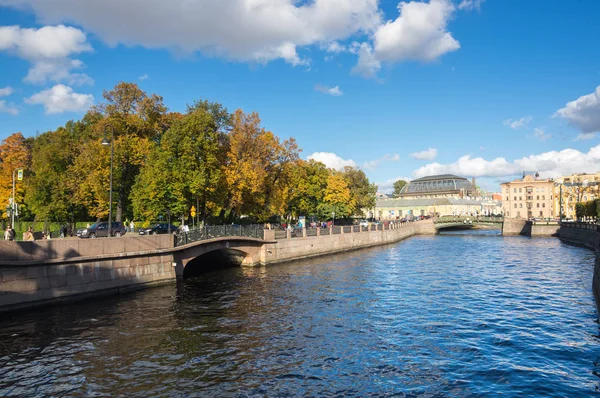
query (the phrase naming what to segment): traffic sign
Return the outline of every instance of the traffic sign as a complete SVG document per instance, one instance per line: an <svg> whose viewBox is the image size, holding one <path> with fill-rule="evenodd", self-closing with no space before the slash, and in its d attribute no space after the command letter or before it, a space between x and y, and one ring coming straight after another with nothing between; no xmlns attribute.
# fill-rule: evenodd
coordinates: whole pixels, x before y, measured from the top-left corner
<svg viewBox="0 0 600 398"><path fill-rule="evenodd" d="M190 211L190 215L191 217L195 217L196 215L196 210L195 206L192 206Z"/></svg>
<svg viewBox="0 0 600 398"><path fill-rule="evenodd" d="M20 181L23 180L23 169L19 169L18 172L17 176L18 175L17 179Z"/></svg>

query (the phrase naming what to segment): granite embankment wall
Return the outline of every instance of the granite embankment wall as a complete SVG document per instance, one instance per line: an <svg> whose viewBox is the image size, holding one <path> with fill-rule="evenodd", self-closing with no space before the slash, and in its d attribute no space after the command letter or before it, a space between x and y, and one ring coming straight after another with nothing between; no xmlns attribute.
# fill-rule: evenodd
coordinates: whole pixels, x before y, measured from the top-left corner
<svg viewBox="0 0 600 398"><path fill-rule="evenodd" d="M156 284L175 281L177 277L177 268L182 256L192 253L203 253L203 251L185 252L194 248L174 247L174 239L172 235L142 236L129 235L121 238L99 239L68 239L27 242L0 242L0 311L16 309L121 292ZM254 264L263 265L392 243L417 234L436 234L432 220L397 225L393 230L389 228L376 230L310 237L288 238L273 243L275 231L265 231L265 242L252 257L258 260ZM210 250L210 245L216 243L207 241L198 243L203 249Z"/></svg>
<svg viewBox="0 0 600 398"><path fill-rule="evenodd" d="M74 297L81 298L97 295L111 294L126 290L136 289L145 285L168 282L176 279L172 253L165 253L165 249L172 248L174 244L173 236L161 235L151 237L132 236L125 238L97 239L75 239L46 240L30 242L0 242L0 310L9 310L36 305L63 301Z"/></svg>
<svg viewBox="0 0 600 398"><path fill-rule="evenodd" d="M580 225L568 223L561 227L558 232L558 235L561 240L569 243L590 248L596 252L593 278L592 287L595 300L599 313L600 311L600 233L598 230L598 226L584 224Z"/></svg>
<svg viewBox="0 0 600 398"><path fill-rule="evenodd" d="M555 236L561 226L557 225L538 223L534 223L528 220L504 218L502 233L505 236L510 236L519 235L535 237L538 236Z"/></svg>
<svg viewBox="0 0 600 398"><path fill-rule="evenodd" d="M264 246L263 263L269 264L335 253L393 243L415 235L435 235L436 231L432 220L423 220L423 221L398 224L393 229L389 226L385 229L380 225L378 230L349 232L336 234L297 238L280 239L275 244L268 244ZM264 231L272 235L265 235L265 239L274 240L274 231Z"/></svg>

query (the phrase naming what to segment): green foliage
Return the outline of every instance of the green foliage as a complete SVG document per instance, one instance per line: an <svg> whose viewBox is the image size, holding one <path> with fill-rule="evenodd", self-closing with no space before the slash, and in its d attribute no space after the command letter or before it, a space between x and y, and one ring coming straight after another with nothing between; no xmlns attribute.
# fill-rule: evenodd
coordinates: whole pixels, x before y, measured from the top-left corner
<svg viewBox="0 0 600 398"><path fill-rule="evenodd" d="M37 221L36 228L42 223L106 219L109 211L109 198L111 147L114 146L113 167L113 216L115 220L135 219L138 226L149 225L150 220L167 220L169 213L173 223L189 217L191 206L196 206L198 218L210 223L245 220L255 222L273 218L288 219L303 215L330 219L333 211L336 219L357 215L374 206L377 187L370 182L363 171L349 167L340 172L328 168L322 163L299 159L300 150L294 138L283 140L264 128L257 113L247 114L240 110L231 113L219 103L200 100L189 106L184 114L168 112L159 95L145 93L135 84L122 82L103 94L104 102L90 109L81 120L68 122L54 131L49 131L29 140L16 133L0 143L0 154L3 160L0 172L0 201L6 202L12 191L12 170L16 167L26 168L25 180L17 185L17 202L27 204L21 207L21 220ZM104 138L111 141L109 146L101 145Z"/></svg>
<svg viewBox="0 0 600 398"><path fill-rule="evenodd" d="M581 202L576 203L575 207L577 220L585 217L594 218L598 217L600 209L599 204L600 200L596 199L591 201Z"/></svg>
<svg viewBox="0 0 600 398"><path fill-rule="evenodd" d="M396 180L398 181L394 182L393 187L394 188L393 193L394 196L399 196L402 189L407 183L406 181L402 180Z"/></svg>

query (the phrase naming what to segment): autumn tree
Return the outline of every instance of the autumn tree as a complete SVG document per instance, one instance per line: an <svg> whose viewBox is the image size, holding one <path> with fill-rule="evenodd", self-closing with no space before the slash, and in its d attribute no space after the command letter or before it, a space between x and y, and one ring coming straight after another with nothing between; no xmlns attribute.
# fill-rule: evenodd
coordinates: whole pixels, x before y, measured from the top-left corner
<svg viewBox="0 0 600 398"><path fill-rule="evenodd" d="M344 218L352 215L356 206L354 199L345 177L342 173L337 172L328 176L327 183L322 202L318 207L319 216L323 219L327 219L332 217L332 213L335 213L335 218Z"/></svg>
<svg viewBox="0 0 600 398"><path fill-rule="evenodd" d="M366 175L362 170L348 166L345 166L342 175L350 191L352 207L351 208L351 215L362 215L364 209L370 209L374 207L376 199L377 186L369 181Z"/></svg>
<svg viewBox="0 0 600 398"><path fill-rule="evenodd" d="M142 170L132 192L132 197L135 213L148 218L155 218L166 210L170 210L172 214L184 216L188 214L190 207L198 201L202 204L200 210L204 219L207 209L215 209L219 185L222 180L221 160L223 156L218 124L204 108L190 109L190 113L177 122L163 135L160 145L152 153L147 164Z"/></svg>
<svg viewBox="0 0 600 398"><path fill-rule="evenodd" d="M15 169L27 169L30 163L31 151L30 147L31 143L19 132L11 135L4 139L0 145L0 208L3 219L9 218L9 199L12 198L13 174L16 180ZM23 204L25 195L25 185L23 181L15 182L15 201L17 204ZM21 205L19 209L22 212L27 210Z"/></svg>
<svg viewBox="0 0 600 398"><path fill-rule="evenodd" d="M393 193L394 196L397 197L400 195L401 191L407 183L406 181L402 180L398 180L394 182L393 187L394 188Z"/></svg>
<svg viewBox="0 0 600 398"><path fill-rule="evenodd" d="M312 160L307 161L301 160L297 160L291 170L289 183L287 189L288 190L286 212L295 217L301 215L309 216L318 214L319 205L323 203L323 199L327 186L328 178L332 172L323 163Z"/></svg>
<svg viewBox="0 0 600 398"><path fill-rule="evenodd" d="M155 95L148 95L135 84L121 82L111 91L104 91L103 95L105 102L94 107L90 112L103 116L94 126L94 138L89 142L76 160L70 172L76 177L71 183L76 189L74 200L79 204L91 206L90 212L98 217L105 217L108 213L108 196L110 168L110 149L101 145L105 132L109 140L114 128L114 159L113 184L114 199L116 203L116 220L121 222L124 210L131 214L132 210L129 206L130 193L139 172L149 154L160 141L161 129L164 125L167 108L163 104L162 97Z"/></svg>

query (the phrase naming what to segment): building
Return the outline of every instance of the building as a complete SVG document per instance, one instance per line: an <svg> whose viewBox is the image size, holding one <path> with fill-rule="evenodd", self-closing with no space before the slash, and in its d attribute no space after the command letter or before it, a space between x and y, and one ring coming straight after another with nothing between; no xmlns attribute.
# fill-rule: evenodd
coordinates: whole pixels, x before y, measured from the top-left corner
<svg viewBox="0 0 600 398"><path fill-rule="evenodd" d="M535 176L529 175L524 176L524 178L501 184L502 206L503 213L506 217L513 218L552 218L556 217L553 204L554 181L551 179L540 179L537 172Z"/></svg>
<svg viewBox="0 0 600 398"><path fill-rule="evenodd" d="M559 215L559 211L562 199L562 212L564 218L576 219L575 206L577 202L584 202L600 198L600 172L593 174L588 174L584 173L561 177L555 179L554 196L554 214Z"/></svg>
<svg viewBox="0 0 600 398"><path fill-rule="evenodd" d="M368 218L374 217L380 220L392 220L421 215L432 216L481 216L502 215L501 203L492 200L448 197L446 198L406 199L398 198L400 199L385 200L381 199L377 200L375 209L368 212Z"/></svg>
<svg viewBox="0 0 600 398"><path fill-rule="evenodd" d="M465 178L448 174L440 175L429 176L413 180L403 187L398 198L407 199L424 199L447 198L459 198L474 197L478 196L475 181L471 182Z"/></svg>

